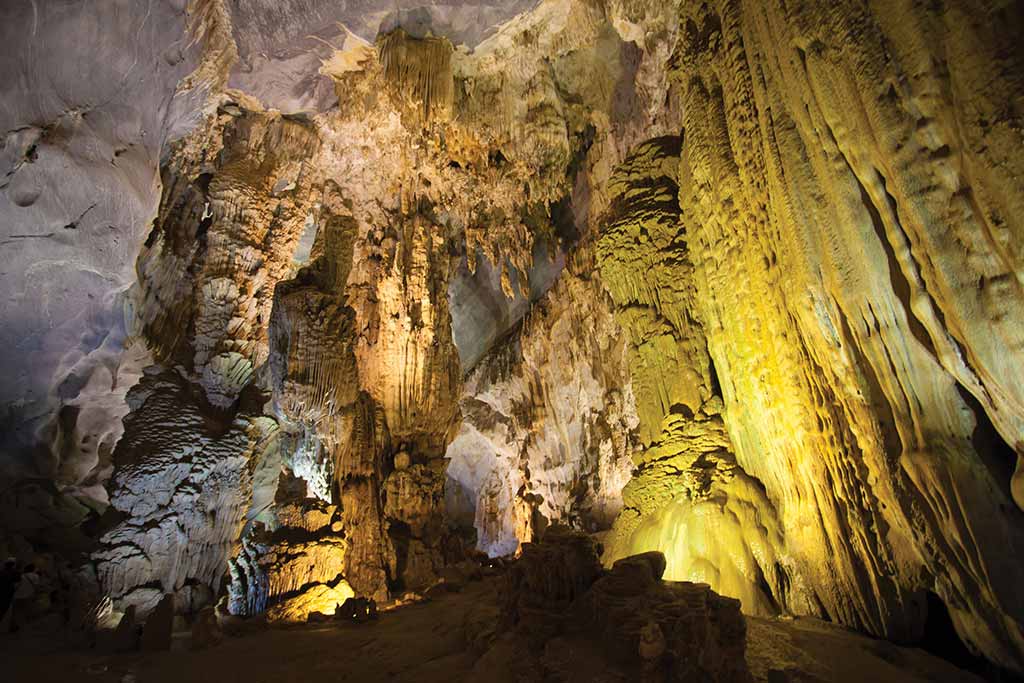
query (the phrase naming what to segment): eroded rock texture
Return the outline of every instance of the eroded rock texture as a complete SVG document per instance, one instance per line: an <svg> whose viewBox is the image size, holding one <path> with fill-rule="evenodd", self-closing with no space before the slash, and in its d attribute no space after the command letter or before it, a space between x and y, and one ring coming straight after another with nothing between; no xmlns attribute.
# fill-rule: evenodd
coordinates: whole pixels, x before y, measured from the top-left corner
<svg viewBox="0 0 1024 683"><path fill-rule="evenodd" d="M162 207L139 263L139 285L133 297L137 328L158 362L129 394L125 432L114 455L115 471L110 503L125 518L101 538L101 549L94 555L103 587L119 602L134 604L145 614L163 592L185 592L176 603L180 611L199 609L216 594L252 503L253 475L261 459L276 455L278 425L262 412L264 398L254 382L254 372L267 358L266 327L275 283L290 271L292 255L303 229L310 191L309 176L302 164L318 139L306 128L280 117L227 105L213 115L207 127L179 143L165 168Z"/></svg>
<svg viewBox="0 0 1024 683"><path fill-rule="evenodd" d="M448 449L448 511L456 520L476 526L479 548L494 556L509 554L553 522L567 523L592 531L606 529L619 512L622 486L629 480L635 423L622 342L597 281L565 273L553 289L525 316L513 339L484 358L467 378L462 406L462 428Z"/></svg>
<svg viewBox="0 0 1024 683"><path fill-rule="evenodd" d="M597 656L651 680L692 681L752 681L744 656L746 631L737 600L719 596L703 584L662 581L666 558L655 551L618 560L609 571L602 570L593 541L585 535L555 528L539 542L524 544L522 557L510 568L504 593L503 620L538 650L547 642L541 668L558 671L559 656L549 645L554 642L571 650L580 646L573 638L582 635L597 642L603 650Z"/></svg>
<svg viewBox="0 0 1024 683"><path fill-rule="evenodd" d="M923 593L932 590L944 600L963 639L998 663L1021 667L1021 565L1012 559L1021 543L1021 517L1011 498L1014 451L1021 413L1012 399L1019 299L1012 246L1020 186L1011 179L1021 161L1005 151L1019 143L1018 115L1009 103L1020 91L1020 56L1000 27L1021 17L1009 6L968 7L957 2L931 7L740 3L684 5L673 72L681 87L684 132L678 176L681 226L697 295L693 313L701 325L725 403L725 422L738 465L763 485L771 507L758 506L761 521L773 509L783 544L772 544L788 589L775 598L792 610L819 612L878 634L911 638L924 624Z"/></svg>
<svg viewBox="0 0 1024 683"><path fill-rule="evenodd" d="M105 503L111 453L120 435L125 393L137 379L142 365L123 350L131 344L122 296L135 280L134 263L161 195L157 167L162 148L196 119L206 81L197 77L190 88L182 79L195 72L202 59L204 43L188 33L185 13L173 3L114 2L86 9L58 3L5 3L0 14L5 75L0 106L0 245L2 260L4 379L0 400L4 423L0 474L5 480L29 476L53 480L59 489L90 504Z"/></svg>

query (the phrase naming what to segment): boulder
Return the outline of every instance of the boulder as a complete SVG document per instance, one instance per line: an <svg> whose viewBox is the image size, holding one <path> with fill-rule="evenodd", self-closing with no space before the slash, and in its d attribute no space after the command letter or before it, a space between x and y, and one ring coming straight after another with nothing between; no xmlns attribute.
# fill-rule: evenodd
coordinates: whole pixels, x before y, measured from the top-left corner
<svg viewBox="0 0 1024 683"><path fill-rule="evenodd" d="M587 591L602 572L595 542L584 534L556 527L549 530L540 543L523 543L521 558L508 569L504 594L504 617L507 623L514 625L537 645L560 630L560 623L566 618L568 609L573 602Z"/></svg>
<svg viewBox="0 0 1024 683"><path fill-rule="evenodd" d="M597 580L585 596L574 605L574 619L597 639L610 659L627 668L638 665L645 669L656 669L670 681L695 681L700 680L741 683L751 680L745 659L746 624L741 614L739 601L716 594L706 584L661 581L653 578L651 557L633 556L617 562L609 573Z"/></svg>
<svg viewBox="0 0 1024 683"><path fill-rule="evenodd" d="M559 638L593 647L608 663L625 671L643 671L645 680L692 681L746 683L752 680L745 661L746 627L738 600L719 596L705 584L662 581L666 558L658 551L622 558L608 572L599 566L594 542L584 534L557 528L551 530L537 543L523 543L523 556L508 569L503 604L504 623L526 640L534 654L542 651L544 644Z"/></svg>
<svg viewBox="0 0 1024 683"><path fill-rule="evenodd" d="M340 581L337 585L313 584L275 604L267 610L266 617L270 622L306 622L311 613L318 612L329 614L336 605L345 603L353 596L353 592L346 582Z"/></svg>
<svg viewBox="0 0 1024 683"><path fill-rule="evenodd" d="M377 606L376 601L371 598L357 597L349 597L343 604L337 605L334 616L335 620L342 621L352 621L360 623L371 620L377 619Z"/></svg>

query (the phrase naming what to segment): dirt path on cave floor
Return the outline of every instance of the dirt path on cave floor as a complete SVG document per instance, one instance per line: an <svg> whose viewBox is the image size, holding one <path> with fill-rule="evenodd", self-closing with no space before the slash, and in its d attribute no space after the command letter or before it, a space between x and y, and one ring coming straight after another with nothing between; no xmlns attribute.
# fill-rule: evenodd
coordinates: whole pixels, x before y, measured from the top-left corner
<svg viewBox="0 0 1024 683"><path fill-rule="evenodd" d="M383 614L375 624L276 628L228 639L213 649L195 652L188 649L188 635L181 635L171 652L121 655L97 655L91 652L48 652L45 640L7 637L0 641L0 679L6 683L206 683L413 682L420 683L470 681L513 683L517 654L512 647L498 647L479 659L466 644L483 630L487 614L496 614L495 580L470 584L463 592ZM757 681L766 681L769 669L786 670L788 681L962 682L980 680L920 650L899 647L811 619L788 620L748 619L748 661ZM560 642L561 663L557 667L570 681L637 680L611 671L600 671L600 652L587 643Z"/></svg>

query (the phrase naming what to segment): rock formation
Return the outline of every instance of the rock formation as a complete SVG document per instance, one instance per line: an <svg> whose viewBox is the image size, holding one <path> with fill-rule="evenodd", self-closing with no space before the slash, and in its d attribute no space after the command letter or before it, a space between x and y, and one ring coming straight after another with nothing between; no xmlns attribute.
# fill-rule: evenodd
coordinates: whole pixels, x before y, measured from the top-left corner
<svg viewBox="0 0 1024 683"><path fill-rule="evenodd" d="M471 542L491 556L525 553L513 577L512 622L556 604L576 605L613 658L653 675L743 677L737 598L746 614L819 616L889 640L919 642L947 613L958 639L996 666L1024 672L1024 417L1020 243L1024 62L1015 31L1024 14L1015 2L829 3L738 0L557 0L398 2L172 0L153 3L9 3L0 12L7 77L0 89L0 281L6 294L0 544L19 556L73 557L118 614L187 613L205 643L219 640L213 610L286 622L440 586L454 587ZM532 544L563 525L603 537L602 570L583 536L559 551ZM540 561L573 566L534 585L530 567Z"/></svg>
<svg viewBox="0 0 1024 683"><path fill-rule="evenodd" d="M348 543L341 531L340 514L336 506L295 491L295 486L282 481L278 486L273 507L272 529L264 521L256 521L242 538L241 549L231 561L228 609L232 615L247 616L267 615L268 619L278 621L305 621L311 611L329 612L355 593L347 582L345 560Z"/></svg>
<svg viewBox="0 0 1024 683"><path fill-rule="evenodd" d="M629 337L629 367L637 402L640 438L644 445L633 456L637 471L622 492L623 508L608 539L609 560L652 548L667 554L669 577L706 581L725 594L739 597L748 613L775 614L786 592L799 587L800 576L787 577L780 569L783 541L774 504L766 495L762 485L738 467L724 419L721 391L697 311L693 265L680 215L678 176L680 137L662 137L640 144L614 172L608 188L612 199L602 227L597 251L603 281L616 303L616 318Z"/></svg>
<svg viewBox="0 0 1024 683"><path fill-rule="evenodd" d="M154 651L167 650L171 649L174 612L175 612L173 595L165 595L150 614L143 628L140 641L140 646L143 651Z"/></svg>
<svg viewBox="0 0 1024 683"><path fill-rule="evenodd" d="M603 656L627 671L641 669L648 680L695 681L751 681L744 658L745 628L737 600L721 597L700 584L661 581L666 559L657 551L618 560L608 572L602 570L593 541L582 534L567 533L556 527L541 542L524 544L522 558L511 567L508 574L503 618L537 649L553 639L579 633L596 640L604 650ZM542 667L551 668L552 664L542 660Z"/></svg>
<svg viewBox="0 0 1024 683"><path fill-rule="evenodd" d="M636 426L623 345L598 282L590 276L582 257L569 268L581 270L586 277L563 272L557 284L526 314L507 346L500 346L483 358L467 377L462 403L462 429L448 448L448 512L456 521L476 527L479 547L494 556L510 554L550 523L569 523L591 531L606 530L620 510L621 490L630 477L630 456Z"/></svg>
<svg viewBox="0 0 1024 683"><path fill-rule="evenodd" d="M309 174L303 172L302 155L315 140L299 123L226 104L211 118L210 126L183 140L175 150L174 161L165 166L165 187L160 212L139 262L140 283L133 297L139 334L150 343L155 362L126 398L131 411L124 419L125 433L115 450L111 503L124 519L103 536L96 558L103 587L116 599L149 611L164 592L179 594L178 609L198 609L215 597L252 500L252 477L259 461L276 453L277 423L262 414L262 400L254 383L254 369L267 361L266 330L274 284L289 272L292 254L303 229L304 206L310 195ZM287 178L292 187L283 191L280 178Z"/></svg>
<svg viewBox="0 0 1024 683"><path fill-rule="evenodd" d="M950 5L914 14L907 8L754 6L745 2L684 6L673 70L684 103L678 176L680 227L692 269L695 307L725 404L725 421L738 465L762 485L772 506L757 506L760 520L777 518L766 526L787 589L775 599L797 613L817 612L881 635L912 639L924 624L924 593L940 595L964 641L1006 667L1021 667L1020 564L1009 559L1021 542L1020 514L1011 501L1012 444L1019 442L1001 367L1010 360L1013 290L998 285L1012 260L1005 242L1012 230L1006 209L1020 189L1008 190L1013 162L992 141L1013 134L1013 116L993 110L993 88L1016 88L1020 61L991 21L1013 10L990 7L984 18ZM631 268L636 283L647 274ZM991 356L994 342L1006 351Z"/></svg>
<svg viewBox="0 0 1024 683"><path fill-rule="evenodd" d="M55 480L63 488L83 487L86 497L106 501L102 487L109 475L109 457L119 437L125 393L137 377L118 376L131 357L124 352L131 323L123 313L123 294L136 280L135 263L161 195L158 163L167 143L188 131L206 97L204 79L184 80L198 71L205 45L187 31L189 19L178 3L160 2L150 7L120 2L84 11L53 3L36 4L7 3L1 11L6 76L3 80L0 114L3 272L4 310L3 347L14 350L3 358L3 478L34 476ZM103 405L111 386L119 396Z"/></svg>

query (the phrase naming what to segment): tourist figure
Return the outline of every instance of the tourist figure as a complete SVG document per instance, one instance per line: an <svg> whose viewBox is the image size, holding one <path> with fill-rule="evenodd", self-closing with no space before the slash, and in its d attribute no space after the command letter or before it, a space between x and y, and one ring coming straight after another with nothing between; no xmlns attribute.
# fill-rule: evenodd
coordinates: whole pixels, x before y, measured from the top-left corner
<svg viewBox="0 0 1024 683"><path fill-rule="evenodd" d="M13 601L17 585L21 576L17 569L17 564L15 558L11 557L6 560L0 572L0 624L5 624L7 615Z"/></svg>
<svg viewBox="0 0 1024 683"><path fill-rule="evenodd" d="M11 631L16 633L22 626L27 623L32 614L36 592L40 579L35 569L35 565L30 562L24 569L14 593L14 602L12 610Z"/></svg>

